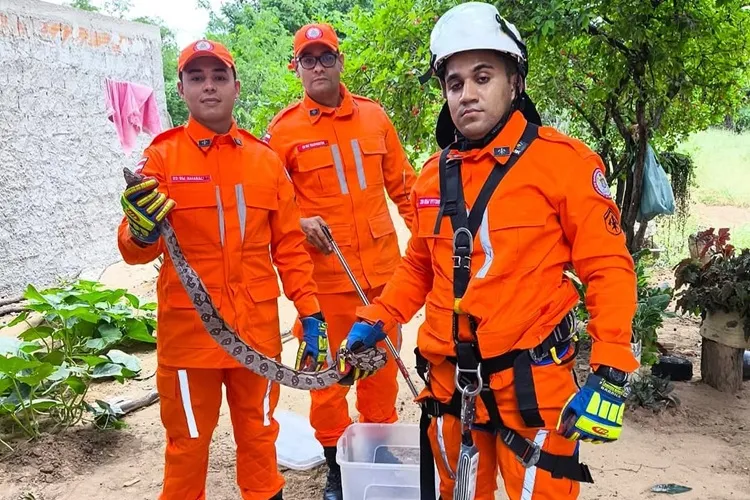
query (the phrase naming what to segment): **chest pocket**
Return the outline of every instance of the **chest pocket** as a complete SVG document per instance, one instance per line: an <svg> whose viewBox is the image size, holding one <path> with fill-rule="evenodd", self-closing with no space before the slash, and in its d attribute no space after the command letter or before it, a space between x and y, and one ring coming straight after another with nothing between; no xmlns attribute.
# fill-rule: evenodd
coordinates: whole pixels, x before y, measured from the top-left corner
<svg viewBox="0 0 750 500"><path fill-rule="evenodd" d="M491 252L492 258L492 263L487 270L487 275L505 276L531 270L537 267L545 258L543 251L542 238L546 229L546 212L539 211L524 210L518 207L510 207L506 204L502 205L495 205L491 204L488 210L488 216L483 224L478 231L478 240L486 254Z"/></svg>
<svg viewBox="0 0 750 500"><path fill-rule="evenodd" d="M216 248L221 248L221 216L218 205L218 194L213 184L207 183L186 184L173 184L169 186L169 195L175 202L175 206L170 215L170 219L179 240L181 246L187 248L212 246Z"/></svg>
<svg viewBox="0 0 750 500"><path fill-rule="evenodd" d="M292 174L293 182L297 188L306 192L308 197L313 199L317 195L325 195L348 194L348 188L344 171L344 166L338 145L315 148L296 154L297 169Z"/></svg>
<svg viewBox="0 0 750 500"><path fill-rule="evenodd" d="M240 230L243 236L244 247L253 246L265 246L270 244L271 239L269 219L271 212L278 210L278 199L276 190L266 186L260 186L247 183L235 185L237 201Z"/></svg>
<svg viewBox="0 0 750 500"><path fill-rule="evenodd" d="M384 184L383 171L383 160L387 150L384 137L378 136L372 136L358 139L353 139L351 142L360 189L363 190L370 186L381 186Z"/></svg>

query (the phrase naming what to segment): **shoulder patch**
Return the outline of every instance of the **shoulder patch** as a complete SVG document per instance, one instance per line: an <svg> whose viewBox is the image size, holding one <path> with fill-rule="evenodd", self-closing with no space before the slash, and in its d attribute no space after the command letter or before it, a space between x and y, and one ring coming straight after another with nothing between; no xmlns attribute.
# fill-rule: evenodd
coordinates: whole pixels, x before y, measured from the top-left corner
<svg viewBox="0 0 750 500"><path fill-rule="evenodd" d="M595 168L592 177L592 184L595 191L601 196L606 199L612 199L612 196L610 188L606 178L602 171L599 168Z"/></svg>

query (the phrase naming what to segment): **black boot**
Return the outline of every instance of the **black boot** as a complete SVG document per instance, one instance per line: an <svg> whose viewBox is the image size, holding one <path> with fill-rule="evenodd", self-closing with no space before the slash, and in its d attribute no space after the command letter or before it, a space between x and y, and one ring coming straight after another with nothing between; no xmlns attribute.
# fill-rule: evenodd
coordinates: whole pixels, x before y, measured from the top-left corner
<svg viewBox="0 0 750 500"><path fill-rule="evenodd" d="M283 490L281 490L275 495L271 498L268 500L283 500Z"/></svg>
<svg viewBox="0 0 750 500"><path fill-rule="evenodd" d="M336 447L324 447L324 453L327 465L328 465L328 474L323 496L323 500L343 500L343 494L342 490L340 466L336 463Z"/></svg>

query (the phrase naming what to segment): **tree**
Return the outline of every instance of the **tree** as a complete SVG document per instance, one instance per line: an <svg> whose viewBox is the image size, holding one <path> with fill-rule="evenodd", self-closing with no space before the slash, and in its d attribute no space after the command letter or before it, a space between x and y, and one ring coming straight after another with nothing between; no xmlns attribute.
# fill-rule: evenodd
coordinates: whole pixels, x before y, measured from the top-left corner
<svg viewBox="0 0 750 500"><path fill-rule="evenodd" d="M162 45L162 59L165 95L167 107L167 111L169 115L173 126L180 125L187 122L188 116L188 111L185 103L179 95L177 89L178 76L177 73L177 63L180 49L177 44L175 34L165 23L161 18L154 18L146 16L133 19L133 21L158 26L160 29Z"/></svg>
<svg viewBox="0 0 750 500"><path fill-rule="evenodd" d="M221 42L231 51L235 60L238 76L242 84L240 96L235 107L235 116L239 125L248 129L257 136L262 135L276 112L301 96L302 88L296 77L287 67L291 53L292 35L288 33L274 12L270 10L258 11L249 8L246 12L246 24L236 24L229 32L207 33L208 38Z"/></svg>
<svg viewBox="0 0 750 500"><path fill-rule="evenodd" d="M442 102L439 87L434 81L423 86L419 82L419 76L428 69L430 57L429 46L430 33L438 16L457 2L445 0L376 0L372 12L356 6L338 27L345 37L341 47L346 57L344 79L352 91L376 100L386 109L404 144L411 161L418 168L422 166L417 161L435 150L434 127Z"/></svg>
<svg viewBox="0 0 750 500"><path fill-rule="evenodd" d="M740 0L549 0L502 1L499 10L518 26L529 46L530 56L529 93L548 111L568 111L572 120L571 132L593 145L606 164L610 181L616 183L616 200L622 211L622 224L631 251L640 247L639 237L634 232L641 196L646 147L649 142L658 150L672 151L678 142L691 133L708 127L736 109L742 97L743 74L750 59L750 13L743 11Z"/></svg>
<svg viewBox="0 0 750 500"><path fill-rule="evenodd" d="M86 11L94 12L98 12L100 10L96 6L92 5L91 0L73 0L70 4L71 7Z"/></svg>

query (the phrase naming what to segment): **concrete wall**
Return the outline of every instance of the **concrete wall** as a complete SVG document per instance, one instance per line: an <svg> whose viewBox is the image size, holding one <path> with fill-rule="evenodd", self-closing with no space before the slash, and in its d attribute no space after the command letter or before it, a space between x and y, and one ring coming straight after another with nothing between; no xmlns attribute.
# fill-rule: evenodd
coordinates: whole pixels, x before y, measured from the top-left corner
<svg viewBox="0 0 750 500"><path fill-rule="evenodd" d="M116 244L116 229L122 214L118 199L123 187L122 167L135 165L152 137L141 132L136 149L128 156L122 150L113 125L106 116L105 78L147 84L155 90L163 128L169 127L164 94L160 34L157 27L124 21L67 7L31 0L0 0L0 211L0 297L22 293L28 283L42 287L54 284L58 277L70 278L84 270L84 276L95 277L106 266L120 259Z"/></svg>

